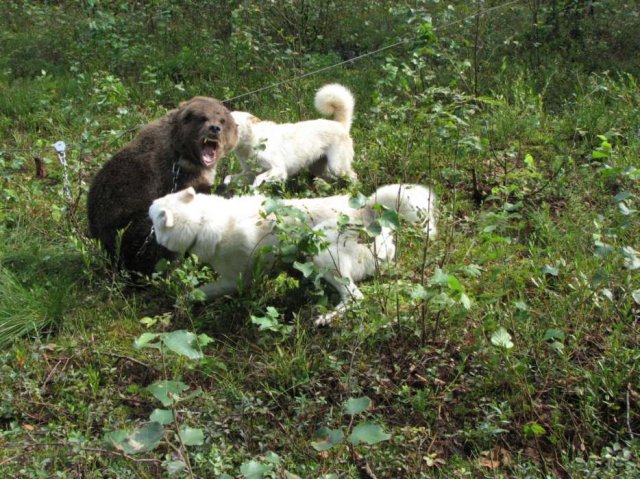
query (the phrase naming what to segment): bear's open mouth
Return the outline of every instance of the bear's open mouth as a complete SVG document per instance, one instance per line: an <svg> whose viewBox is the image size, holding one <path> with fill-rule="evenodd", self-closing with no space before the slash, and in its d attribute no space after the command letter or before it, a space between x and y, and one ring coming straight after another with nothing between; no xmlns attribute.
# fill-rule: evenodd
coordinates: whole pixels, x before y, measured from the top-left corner
<svg viewBox="0 0 640 480"><path fill-rule="evenodd" d="M202 141L201 148L201 161L205 167L209 167L216 163L217 155L218 141L213 139L206 138Z"/></svg>

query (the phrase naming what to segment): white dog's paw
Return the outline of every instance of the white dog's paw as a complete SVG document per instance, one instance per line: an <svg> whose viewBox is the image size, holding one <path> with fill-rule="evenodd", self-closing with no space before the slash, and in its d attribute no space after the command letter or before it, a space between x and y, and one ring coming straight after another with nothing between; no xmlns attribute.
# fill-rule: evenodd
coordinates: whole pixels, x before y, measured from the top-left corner
<svg viewBox="0 0 640 480"><path fill-rule="evenodd" d="M338 312L329 312L327 313L319 316L315 319L314 324L316 327L331 326L334 322L338 316Z"/></svg>

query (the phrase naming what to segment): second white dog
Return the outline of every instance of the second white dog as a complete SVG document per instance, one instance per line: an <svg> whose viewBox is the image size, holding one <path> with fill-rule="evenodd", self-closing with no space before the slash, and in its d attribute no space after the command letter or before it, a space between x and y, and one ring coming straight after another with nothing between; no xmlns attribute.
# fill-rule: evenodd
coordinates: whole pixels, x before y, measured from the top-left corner
<svg viewBox="0 0 640 480"><path fill-rule="evenodd" d="M149 210L158 243L172 251L181 253L192 252L202 261L211 265L219 275L218 280L201 288L209 300L235 292L240 282L250 282L254 262L261 246L277 244L278 238L274 231L274 218L264 214L265 196L254 195L226 198L214 195L197 194L190 188L155 200ZM332 311L315 319L317 325L329 324L346 309L349 303L358 300L363 296L355 283L375 273L377 261L394 259L395 247L391 230L386 227L376 236L372 245L359 243L356 231L339 225L339 215L347 215L351 222L367 227L376 217L375 203L397 211L400 216L414 223L420 222L426 234L432 236L436 234L435 215L435 197L431 190L423 186L396 184L381 187L369 197L362 208L351 208L348 194L323 198L283 200L284 205L293 206L302 212L305 222L324 233L329 246L311 259L326 281L337 289L342 302Z"/></svg>
<svg viewBox="0 0 640 480"><path fill-rule="evenodd" d="M318 119L291 123L279 124L269 121L262 121L248 112L235 111L231 113L238 126L238 134L239 140L235 152L242 165L243 176L251 172L250 160L254 157L263 173L257 175L253 183L254 188L267 181L283 181L303 170L326 159L326 164L319 173L322 178L333 179L344 176L355 182L358 178L351 166L354 154L350 131L355 101L350 91L340 84L329 84L319 89L315 97L315 107L321 114L332 115L333 119ZM231 183L237 175L225 177L225 184Z"/></svg>

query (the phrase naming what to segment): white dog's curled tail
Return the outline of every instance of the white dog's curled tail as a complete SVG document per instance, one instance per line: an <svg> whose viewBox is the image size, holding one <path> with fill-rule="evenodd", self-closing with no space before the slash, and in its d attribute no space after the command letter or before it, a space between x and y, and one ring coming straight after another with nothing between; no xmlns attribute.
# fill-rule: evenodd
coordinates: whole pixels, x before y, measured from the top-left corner
<svg viewBox="0 0 640 480"><path fill-rule="evenodd" d="M429 188L421 185L409 184L390 184L378 188L374 194L369 197L368 206L371 207L377 203L382 205L387 208L398 211L399 215L406 220L423 225L423 230L429 237L434 237L437 231L436 224L436 198L434 192Z"/></svg>
<svg viewBox="0 0 640 480"><path fill-rule="evenodd" d="M317 111L324 115L331 116L336 121L340 123L349 131L352 122L355 100L350 90L339 84L329 84L320 88L315 95L315 107Z"/></svg>

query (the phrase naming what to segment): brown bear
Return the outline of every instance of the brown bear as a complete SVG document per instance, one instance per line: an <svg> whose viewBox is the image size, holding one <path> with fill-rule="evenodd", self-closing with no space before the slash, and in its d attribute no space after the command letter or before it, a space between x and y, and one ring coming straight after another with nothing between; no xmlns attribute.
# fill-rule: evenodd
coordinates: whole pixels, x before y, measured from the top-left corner
<svg viewBox="0 0 640 480"><path fill-rule="evenodd" d="M151 230L152 223L148 216L148 208L154 200L167 194L192 186L199 192L208 193L215 177L217 163L235 147L238 139L237 126L226 107L220 102L212 98L198 96L180 104L178 108L170 111L167 115L145 126L135 139L114 155L95 176L88 195L87 207L90 235L99 240L117 267L144 274L152 273L157 262L162 258L173 258L173 254L157 244Z"/></svg>

